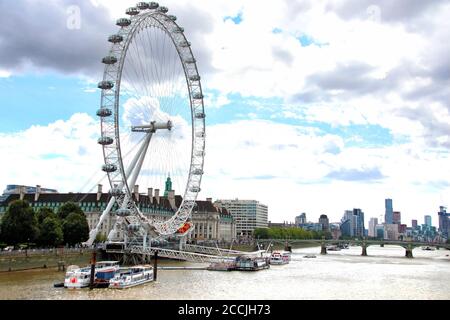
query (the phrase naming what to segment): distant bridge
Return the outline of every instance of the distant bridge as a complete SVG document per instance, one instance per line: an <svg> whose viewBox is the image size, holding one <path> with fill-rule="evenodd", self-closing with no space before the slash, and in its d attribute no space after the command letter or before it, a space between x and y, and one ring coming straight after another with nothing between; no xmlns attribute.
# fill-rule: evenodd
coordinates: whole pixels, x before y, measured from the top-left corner
<svg viewBox="0 0 450 320"><path fill-rule="evenodd" d="M405 248L406 252L405 256L409 258L413 258L412 252L414 248L419 247L431 247L450 249L450 244L409 241L374 240L361 239L351 240L336 240L314 239L301 240L287 239L260 239L256 241L259 243L274 243L283 244L287 247L291 244L296 244L303 243L308 244L312 243L317 244L321 246L321 254L327 254L327 245L348 244L362 247L362 256L367 256L367 247L371 246L376 245L383 247L385 245L396 245Z"/></svg>

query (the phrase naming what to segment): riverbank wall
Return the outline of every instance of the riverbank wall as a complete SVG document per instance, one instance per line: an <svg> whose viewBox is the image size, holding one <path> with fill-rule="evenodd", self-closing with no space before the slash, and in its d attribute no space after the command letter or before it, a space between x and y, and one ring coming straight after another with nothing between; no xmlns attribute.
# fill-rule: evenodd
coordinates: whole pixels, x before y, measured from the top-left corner
<svg viewBox="0 0 450 320"><path fill-rule="evenodd" d="M66 268L71 265L81 265L83 266L88 264L92 255L92 251L83 249L63 249L59 248L57 249L26 251L2 252L0 255L0 273L6 272L21 271L36 269L41 269L62 267Z"/></svg>

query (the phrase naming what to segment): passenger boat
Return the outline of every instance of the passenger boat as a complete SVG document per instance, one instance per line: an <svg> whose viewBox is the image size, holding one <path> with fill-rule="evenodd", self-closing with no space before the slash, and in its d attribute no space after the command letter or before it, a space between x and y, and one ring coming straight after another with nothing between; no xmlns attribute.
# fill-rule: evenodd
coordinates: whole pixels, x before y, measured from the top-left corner
<svg viewBox="0 0 450 320"><path fill-rule="evenodd" d="M342 249L335 245L330 245L325 248L329 251L339 251Z"/></svg>
<svg viewBox="0 0 450 320"><path fill-rule="evenodd" d="M435 248L427 246L426 247L422 247L422 250L431 251L435 251Z"/></svg>
<svg viewBox="0 0 450 320"><path fill-rule="evenodd" d="M269 262L269 258L260 257L256 257L240 256L236 258L236 270L243 271L257 271L270 268Z"/></svg>
<svg viewBox="0 0 450 320"><path fill-rule="evenodd" d="M154 280L153 266L148 265L141 266L136 266L125 268L121 268L116 274L114 278L110 280L110 284L109 288L116 289L123 289L132 287L150 282Z"/></svg>
<svg viewBox="0 0 450 320"><path fill-rule="evenodd" d="M290 252L284 251L285 252L274 251L271 256L270 259L270 264L273 265L278 265L289 264L290 260L291 260L291 256Z"/></svg>
<svg viewBox="0 0 450 320"><path fill-rule="evenodd" d="M64 285L65 288L73 289L77 289L89 287L90 283L91 271L91 266L81 268L77 266L69 266L65 276ZM113 278L115 274L119 269L119 261L104 261L102 262L97 262L95 265L95 276L94 281L97 286L108 286L109 280Z"/></svg>
<svg viewBox="0 0 450 320"><path fill-rule="evenodd" d="M236 269L236 264L233 260L233 262L219 262L210 264L210 266L208 266L207 270L212 271L231 271Z"/></svg>

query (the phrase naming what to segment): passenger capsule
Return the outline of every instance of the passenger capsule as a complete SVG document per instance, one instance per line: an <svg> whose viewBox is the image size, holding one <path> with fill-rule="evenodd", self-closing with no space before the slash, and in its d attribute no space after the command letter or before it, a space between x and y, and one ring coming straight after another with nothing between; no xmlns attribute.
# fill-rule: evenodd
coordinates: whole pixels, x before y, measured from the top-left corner
<svg viewBox="0 0 450 320"><path fill-rule="evenodd" d="M131 210L129 209L119 209L116 211L116 215L120 217L127 217L131 215Z"/></svg>
<svg viewBox="0 0 450 320"><path fill-rule="evenodd" d="M207 116L203 113L196 113L195 118L198 119L205 119L206 117Z"/></svg>
<svg viewBox="0 0 450 320"><path fill-rule="evenodd" d="M153 10L158 8L159 6L159 4L155 2L149 2L148 5L149 5L149 9Z"/></svg>
<svg viewBox="0 0 450 320"><path fill-rule="evenodd" d="M195 135L199 138L205 138L205 133L204 132L200 132Z"/></svg>
<svg viewBox="0 0 450 320"><path fill-rule="evenodd" d="M114 87L114 83L111 81L101 81L100 83L99 81L98 87L99 89L108 90L112 89Z"/></svg>
<svg viewBox="0 0 450 320"><path fill-rule="evenodd" d="M145 2L139 2L136 6L138 9L143 10L149 9L149 4Z"/></svg>
<svg viewBox="0 0 450 320"><path fill-rule="evenodd" d="M114 43L114 44L119 43L123 41L123 36L119 35L111 35L108 39L109 42Z"/></svg>
<svg viewBox="0 0 450 320"><path fill-rule="evenodd" d="M194 75L193 77L192 75L189 79L192 81L200 81L201 79L202 78L198 75Z"/></svg>
<svg viewBox="0 0 450 320"><path fill-rule="evenodd" d="M103 164L102 170L107 173L112 173L117 171L117 166L116 166L113 164L105 164L104 166Z"/></svg>
<svg viewBox="0 0 450 320"><path fill-rule="evenodd" d="M109 65L117 63L117 61L118 61L116 57L112 56L107 56L102 59L102 63Z"/></svg>
<svg viewBox="0 0 450 320"><path fill-rule="evenodd" d="M199 187L194 187L190 188L190 191L195 193L199 193L201 190L201 188Z"/></svg>
<svg viewBox="0 0 450 320"><path fill-rule="evenodd" d="M187 41L183 41L179 43L179 46L182 47L190 47L191 45L191 43Z"/></svg>
<svg viewBox="0 0 450 320"><path fill-rule="evenodd" d="M174 33L182 33L184 32L184 28L180 27L177 27L172 30Z"/></svg>
<svg viewBox="0 0 450 320"><path fill-rule="evenodd" d="M192 64L192 63L196 63L196 59L194 58L187 58L185 61L185 63Z"/></svg>
<svg viewBox="0 0 450 320"><path fill-rule="evenodd" d="M195 93L193 96L194 99L202 99L205 97L200 93Z"/></svg>
<svg viewBox="0 0 450 320"><path fill-rule="evenodd" d="M117 20L116 25L120 26L121 27L126 27L130 25L131 25L131 20L127 18L122 18Z"/></svg>
<svg viewBox="0 0 450 320"><path fill-rule="evenodd" d="M110 190L110 194L113 196L119 196L124 194L125 193L121 190L123 189L116 188L114 188Z"/></svg>
<svg viewBox="0 0 450 320"><path fill-rule="evenodd" d="M126 14L132 16L138 15L140 13L139 9L135 7L130 7L132 8L128 8L126 11Z"/></svg>
<svg viewBox="0 0 450 320"><path fill-rule="evenodd" d="M107 108L102 108L97 111L97 116L102 117L108 117L112 115L112 110L111 110Z"/></svg>
<svg viewBox="0 0 450 320"><path fill-rule="evenodd" d="M98 139L98 142L99 144L104 146L113 144L114 141L115 140L110 137L102 137Z"/></svg>
<svg viewBox="0 0 450 320"><path fill-rule="evenodd" d="M157 8L157 11L165 14L166 13L168 12L168 8L163 6L161 6Z"/></svg>
<svg viewBox="0 0 450 320"><path fill-rule="evenodd" d="M204 173L204 171L200 169L195 169L192 173L195 175L203 175Z"/></svg>
<svg viewBox="0 0 450 320"><path fill-rule="evenodd" d="M177 19L177 17L173 15L169 15L167 16L168 20L174 21L174 23Z"/></svg>
<svg viewBox="0 0 450 320"><path fill-rule="evenodd" d="M204 157L205 156L205 152L197 152L194 154L198 157Z"/></svg>

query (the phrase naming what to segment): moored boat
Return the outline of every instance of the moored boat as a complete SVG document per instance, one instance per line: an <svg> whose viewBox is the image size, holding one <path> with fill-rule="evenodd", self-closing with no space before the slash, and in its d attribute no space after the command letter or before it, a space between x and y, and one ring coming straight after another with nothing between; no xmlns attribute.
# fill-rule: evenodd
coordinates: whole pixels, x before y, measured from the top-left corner
<svg viewBox="0 0 450 320"><path fill-rule="evenodd" d="M269 258L259 257L240 256L236 258L236 270L243 271L257 271L270 268L269 262Z"/></svg>
<svg viewBox="0 0 450 320"><path fill-rule="evenodd" d="M65 288L73 289L77 289L89 287L90 283L91 272L91 268L90 266L82 268L75 266L69 266L65 276L64 285ZM110 279L114 277L115 273L119 270L119 261L103 261L95 263L95 276L94 280L95 284L100 286L108 284Z"/></svg>
<svg viewBox="0 0 450 320"><path fill-rule="evenodd" d="M119 270L114 277L110 280L110 284L109 288L116 289L123 289L132 287L150 282L154 280L153 266L148 265L141 266L135 266L131 267L121 268Z"/></svg>
<svg viewBox="0 0 450 320"><path fill-rule="evenodd" d="M270 264L273 265L278 265L289 264L290 260L291 260L291 256L290 252L284 251L285 252L274 251L271 256L270 259Z"/></svg>

